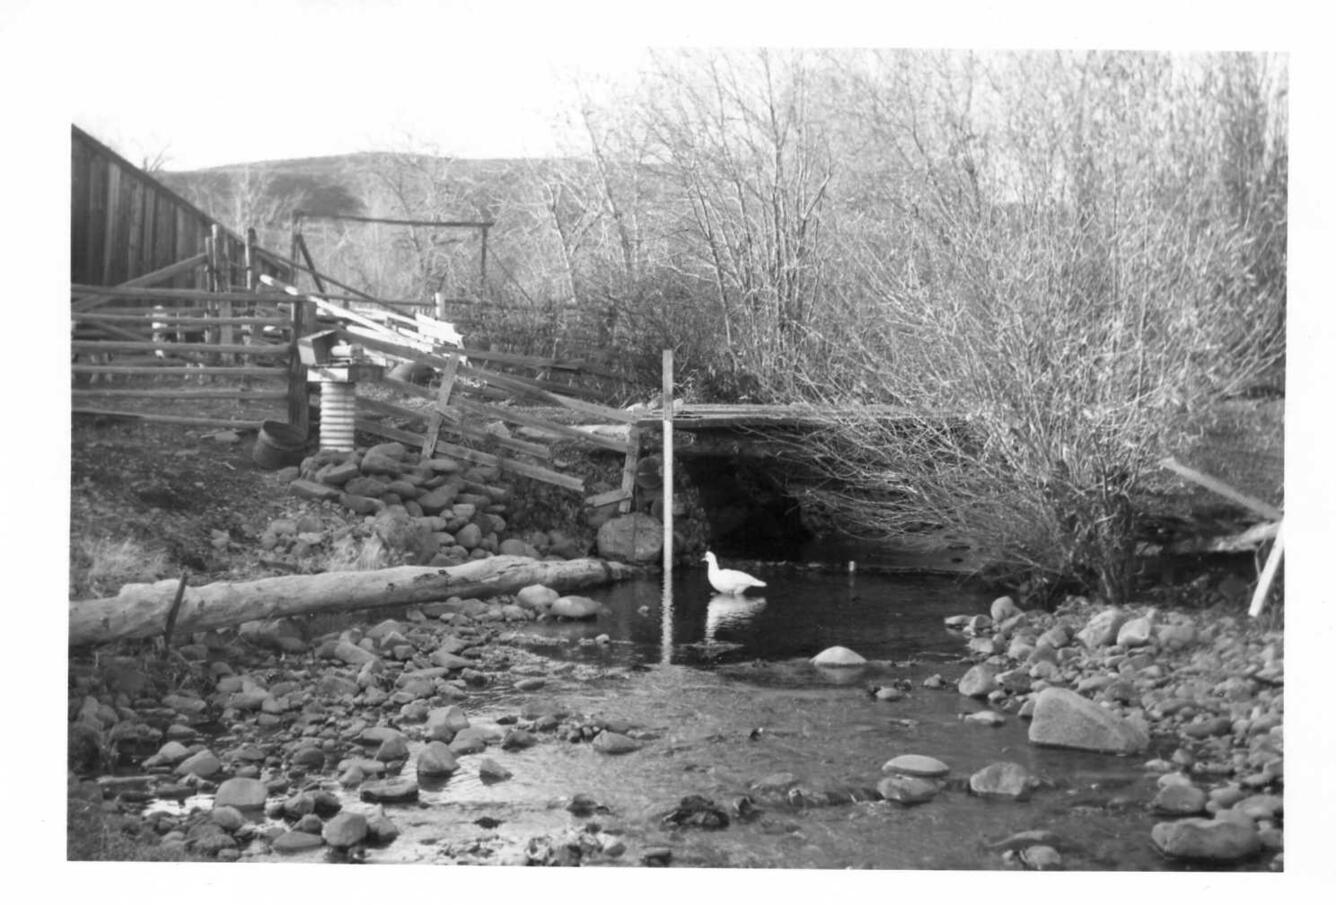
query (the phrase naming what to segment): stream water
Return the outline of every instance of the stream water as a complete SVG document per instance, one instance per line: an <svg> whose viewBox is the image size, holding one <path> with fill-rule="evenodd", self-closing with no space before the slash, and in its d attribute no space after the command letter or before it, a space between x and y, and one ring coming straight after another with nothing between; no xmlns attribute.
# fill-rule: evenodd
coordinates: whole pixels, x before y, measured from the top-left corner
<svg viewBox="0 0 1336 905"><path fill-rule="evenodd" d="M963 639L945 630L944 616L985 611L990 594L947 578L822 571L742 564L770 582L762 594L727 600L712 594L702 569L679 570L670 589L650 579L590 591L607 611L589 623L525 623L509 637L536 658L527 668L548 681L538 693L497 693L482 710L466 704L472 724L485 727L513 718L525 701L542 696L588 717L625 720L649 736L641 750L616 757L548 735L534 748L463 756L460 770L443 783L422 782L417 804L386 807L403 834L391 846L368 853L373 861L433 863L474 858L484 864L521 851L526 840L594 821L626 842L627 853L613 863L638 864L638 853L654 845L671 848L675 865L731 867L998 869L1006 864L994 843L1020 831L1044 830L1056 835L1067 870L1182 870L1158 856L1150 844L1155 777L1140 767L1149 756L1123 758L1030 746L1024 721L1010 715L996 728L961 719L985 705L955 693L954 683L967 668ZM661 820L686 795L701 795L725 807L748 794L754 783L779 772L798 776L802 798L761 804L760 817L717 830L675 828ZM874 799L884 761L905 753L931 755L952 768L944 789L927 804L908 807ZM995 761L1018 761L1043 781L1027 802L984 800L965 791L970 774ZM816 669L808 658L832 644L850 647L874 662L856 669ZM481 782L476 762L488 755L514 773L508 781ZM564 807L578 793L590 794L605 810L577 820ZM874 699L868 687L908 681L909 695L896 703ZM922 681L936 672L949 683L945 689L924 689ZM403 773L412 777L419 742ZM356 790L346 791L347 804L358 807ZM320 860L316 852L293 860Z"/></svg>

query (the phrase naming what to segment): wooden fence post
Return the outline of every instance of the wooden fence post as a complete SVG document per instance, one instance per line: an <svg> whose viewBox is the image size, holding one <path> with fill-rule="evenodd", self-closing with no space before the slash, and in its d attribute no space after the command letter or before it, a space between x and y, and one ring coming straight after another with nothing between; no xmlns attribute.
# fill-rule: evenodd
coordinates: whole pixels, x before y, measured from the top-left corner
<svg viewBox="0 0 1336 905"><path fill-rule="evenodd" d="M663 528L664 532L663 555L663 566L665 574L665 583L670 582L673 565L673 424L673 349L665 349L662 353L663 458Z"/></svg>

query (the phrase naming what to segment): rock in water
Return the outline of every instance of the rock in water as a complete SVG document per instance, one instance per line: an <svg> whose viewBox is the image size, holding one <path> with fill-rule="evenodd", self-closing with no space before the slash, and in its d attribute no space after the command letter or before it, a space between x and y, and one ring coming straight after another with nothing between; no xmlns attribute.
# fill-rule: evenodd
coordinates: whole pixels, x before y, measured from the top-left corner
<svg viewBox="0 0 1336 905"><path fill-rule="evenodd" d="M1037 695L1028 735L1030 742L1035 744L1121 754L1132 754L1145 751L1149 744L1148 733L1140 726L1124 719L1071 690L1050 686Z"/></svg>
<svg viewBox="0 0 1336 905"><path fill-rule="evenodd" d="M641 744L627 736L606 730L599 733L593 742L593 747L598 751L605 754L622 754L639 750Z"/></svg>
<svg viewBox="0 0 1336 905"><path fill-rule="evenodd" d="M1011 596L1004 596L994 600L990 607L990 616L994 623L1001 623L1013 617L1022 613Z"/></svg>
<svg viewBox="0 0 1336 905"><path fill-rule="evenodd" d="M660 521L643 512L637 512L611 519L598 528L597 547L599 556L604 559L629 563L651 562L659 558L663 548L663 527Z"/></svg>
<svg viewBox="0 0 1336 905"><path fill-rule="evenodd" d="M949 766L937 759L927 756L912 754L898 756L887 761L882 767L883 773L893 773L906 775L932 778L944 776L949 772Z"/></svg>
<svg viewBox="0 0 1336 905"><path fill-rule="evenodd" d="M574 595L560 597L553 602L548 610L549 615L560 618L575 620L587 620L596 618L602 610L602 605L588 597Z"/></svg>
<svg viewBox="0 0 1336 905"><path fill-rule="evenodd" d="M436 740L428 743L419 754L417 762L417 771L420 776L429 777L449 776L458 770L458 763L454 755L444 741Z"/></svg>
<svg viewBox="0 0 1336 905"><path fill-rule="evenodd" d="M253 778L235 777L226 780L219 787L215 797L215 807L228 806L242 809L263 807L268 796L267 786L262 781Z"/></svg>
<svg viewBox="0 0 1336 905"><path fill-rule="evenodd" d="M992 665L982 663L974 666L960 679L957 686L960 694L970 697L981 697L986 695L996 688L996 679L997 671Z"/></svg>
<svg viewBox="0 0 1336 905"><path fill-rule="evenodd" d="M811 663L816 666L831 667L846 667L863 665L867 662L865 658L850 649L840 646L833 646L822 651L812 658Z"/></svg>
<svg viewBox="0 0 1336 905"><path fill-rule="evenodd" d="M1012 762L996 762L971 775L969 782L970 792L983 797L1002 797L1023 800L1029 797L1033 784L1032 777L1022 765Z"/></svg>
<svg viewBox="0 0 1336 905"><path fill-rule="evenodd" d="M368 822L365 816L359 813L351 812L345 812L336 815L324 824L321 833L323 840L328 844L335 847L346 847L354 845L362 841L368 835Z"/></svg>
<svg viewBox="0 0 1336 905"><path fill-rule="evenodd" d="M408 779L398 778L370 782L363 785L360 790L360 797L365 801L376 803L392 803L412 801L417 800L419 791L417 783Z"/></svg>
<svg viewBox="0 0 1336 905"><path fill-rule="evenodd" d="M1254 856L1261 850L1261 840L1255 827L1249 824L1201 818L1186 818L1181 820L1156 824L1151 831L1152 841L1163 854L1172 858L1218 862L1234 862Z"/></svg>
<svg viewBox="0 0 1336 905"><path fill-rule="evenodd" d="M929 801L937 794L938 784L929 779L913 776L896 774L883 778L877 785L877 790L883 799L906 805L918 804Z"/></svg>

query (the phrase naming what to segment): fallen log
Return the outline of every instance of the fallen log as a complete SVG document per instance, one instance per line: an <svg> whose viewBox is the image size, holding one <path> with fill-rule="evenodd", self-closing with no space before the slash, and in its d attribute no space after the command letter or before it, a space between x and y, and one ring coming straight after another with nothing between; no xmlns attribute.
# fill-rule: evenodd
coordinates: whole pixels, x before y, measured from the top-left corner
<svg viewBox="0 0 1336 905"><path fill-rule="evenodd" d="M520 556L496 556L449 567L403 566L370 571L339 571L308 575L279 576L240 582L218 582L186 589L173 626L174 632L185 633L232 626L248 621L319 612L337 612L438 601L454 596L478 598L513 593L530 584L543 584L560 592L615 582L637 574L637 570L625 564L590 558L561 561L542 561ZM69 602L69 646L162 634L176 595L177 578L157 582L125 585L115 597Z"/></svg>

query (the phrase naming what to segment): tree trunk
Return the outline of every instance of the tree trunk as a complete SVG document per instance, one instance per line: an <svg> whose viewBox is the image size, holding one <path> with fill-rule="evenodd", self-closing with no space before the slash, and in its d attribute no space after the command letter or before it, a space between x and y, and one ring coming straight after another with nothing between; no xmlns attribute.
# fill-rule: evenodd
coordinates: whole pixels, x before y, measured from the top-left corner
<svg viewBox="0 0 1336 905"><path fill-rule="evenodd" d="M541 561L519 556L496 556L446 568L409 566L359 572L336 571L310 575L281 576L241 582L222 582L187 588L173 630L182 633L225 627L248 621L317 612L337 612L443 600L451 596L482 597L513 593L530 584L542 584L560 591L615 582L637 574L631 566L589 558L564 561ZM178 584L175 578L148 584L128 584L115 597L70 602L69 641L70 646L157 635L163 632Z"/></svg>

